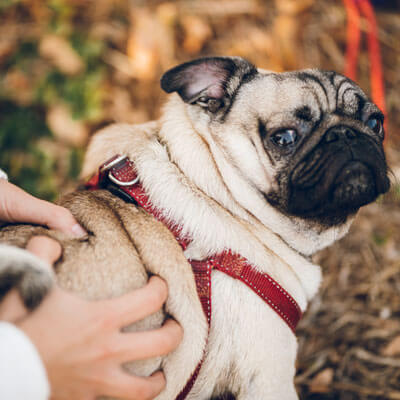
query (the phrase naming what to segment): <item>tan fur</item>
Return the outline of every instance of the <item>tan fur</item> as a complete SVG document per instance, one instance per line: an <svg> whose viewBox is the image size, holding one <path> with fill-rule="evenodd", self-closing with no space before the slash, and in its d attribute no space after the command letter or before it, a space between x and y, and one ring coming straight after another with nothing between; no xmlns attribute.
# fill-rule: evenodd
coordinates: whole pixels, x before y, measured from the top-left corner
<svg viewBox="0 0 400 400"><path fill-rule="evenodd" d="M223 123L196 105L185 104L177 95L172 95L160 120L138 125L118 124L105 128L95 135L87 151L82 177L87 178L96 172L100 165L116 154L127 155L134 163L141 183L152 203L168 219L182 228L182 235L188 235L192 240L184 254L170 232L160 223L143 211L103 191L73 193L62 200L61 204L69 208L90 234L85 240L72 240L41 228L9 227L0 232L0 241L23 246L32 234L45 233L57 238L64 247L63 259L57 264L57 279L62 286L92 299L113 297L143 285L150 273L160 275L168 282L169 296L165 310L176 318L184 327L184 340L177 350L165 358L132 363L130 371L140 374L149 374L161 366L166 373L167 387L157 400L173 400L178 395L206 350L204 362L198 378L187 400L207 400L231 391L240 400L296 400L297 396L293 382L297 347L296 337L278 314L243 284L218 271L212 271L212 321L207 342L207 325L196 291L194 279L187 259L202 260L226 249L242 254L256 268L270 275L291 294L303 311L318 289L321 279L320 267L311 262L308 256L343 236L350 226L352 219L331 227L298 217L290 217L272 206L263 195L277 186L276 167L267 156L257 125L258 118L268 121L279 127L286 123L285 106L294 109L306 105L328 116L321 125L319 135L341 121L335 114L336 90L333 85L325 94L320 85L309 86L289 75L281 79L265 74L243 85ZM165 314L159 313L129 329L146 329L160 326Z"/></svg>
<svg viewBox="0 0 400 400"><path fill-rule="evenodd" d="M131 363L127 367L129 371L141 376L147 376L161 368L168 374L171 366L184 364L188 367L173 371L178 380L169 380L168 385L161 398L166 399L172 398L181 388L181 383L186 381L202 356L207 333L207 324L198 299L194 281L190 267L174 237L165 227L143 211L117 198L106 191L85 192L72 193L61 200L60 204L70 209L77 219L89 232L88 237L81 240L66 238L60 234L43 228L23 225L17 226L9 226L0 231L0 242L24 248L32 235L44 234L57 239L63 246L62 259L56 264L57 281L64 288L79 294L88 299L95 300L119 296L142 286L147 282L149 274L156 274L167 280L170 295L164 312L159 312L130 326L127 331L159 328L165 319L166 312L180 320L185 331L185 336L179 349L167 357ZM178 275L183 279L175 279Z"/></svg>
<svg viewBox="0 0 400 400"><path fill-rule="evenodd" d="M87 152L83 175L91 175L100 164L115 154L126 154L134 161L142 182L153 203L165 211L172 220L181 224L185 230L194 240L186 252L186 258L200 259L228 247L243 254L258 267L271 275L293 295L303 309L319 286L320 269L291 249L275 234L258 223L242 208L238 206L229 189L217 182L215 189L211 186L216 181L206 179L214 174L219 175L219 171L206 143L196 134L184 118L176 110L178 99L172 99L164 115L161 133L157 130L158 124L153 122L139 126L115 125L102 130L94 138ZM296 398L293 381L297 343L292 332L264 302L255 296L250 296L247 288L241 283L233 280L218 272L213 272L213 321L209 338L208 353L199 377L188 399L208 399L212 396L224 394L227 386L242 399L255 398L251 388L244 387L241 379L232 379L233 373L243 376L258 376L254 379L256 386L263 387L262 378L257 372L261 367L272 379L270 387L263 398L269 399L281 394L287 399ZM196 148L196 164L188 159L187 170L181 156L186 149L191 155L190 148ZM247 351L256 343L265 343L268 349L260 349L265 355L260 358L260 350L254 353ZM191 171L196 166L201 166L206 171L203 182ZM247 327L245 336L239 331L233 335L234 326ZM185 211L193 216L188 224ZM267 324L264 330L260 324L260 319ZM178 136L178 129L188 137ZM232 316L232 310L238 310L237 315ZM178 167L170 162L175 159ZM286 349L282 354L282 343ZM168 153L164 144L168 143ZM184 179L187 174L192 179ZM175 210L181 210L182 214L178 214Z"/></svg>
<svg viewBox="0 0 400 400"><path fill-rule="evenodd" d="M175 110L183 107L173 95L161 125L158 121L135 126L122 124L110 126L96 134L88 149L82 175L89 176L105 161L115 154L126 154L134 161L143 185L153 203L175 222L183 226L183 234L188 234L194 239L185 254L187 258L202 259L226 248L239 252L260 269L267 272L292 294L304 311L308 300L317 290L320 278L320 269L294 251L269 229L261 224L238 203L227 186L221 184L223 178L207 143L193 129L183 113ZM156 398L162 400L173 400L187 381L202 356L207 337L207 324L198 299L190 266L172 235L164 226L146 213L106 192L75 192L59 202L70 209L78 220L90 233L86 240L71 240L51 231L47 234L60 240L64 248L63 259L57 264L57 279L60 285L92 299L113 297L143 285L147 278L147 272L158 274L168 282L170 295L165 309L180 322L184 329L184 341L177 350L163 360L157 359L131 364L130 371L140 375L147 375L162 366L167 378L167 389ZM213 275L213 305L212 324L207 347L207 354L200 374L188 399L206 399L225 393L227 386L240 399L255 399L260 391L264 392L264 376L270 376L269 388L263 398L275 399L277 395L289 400L297 398L293 383L297 344L295 336L276 313L242 284L217 271ZM10 227L0 232L0 241L23 246L31 235L45 232L42 228ZM164 316L158 314L130 327L133 329L148 329L160 326ZM194 146L197 163L185 165L181 155L186 145L189 156ZM204 181L190 169L195 167L205 170ZM173 132L178 129L185 132L186 137L178 139ZM207 180L216 173L220 181ZM235 331L236 326L246 327L245 331ZM254 348L255 343L263 344L263 349ZM254 389L245 384L253 380ZM235 373L242 379L232 380ZM240 310L237 315L232 315L232 310ZM18 242L9 239L19 237Z"/></svg>

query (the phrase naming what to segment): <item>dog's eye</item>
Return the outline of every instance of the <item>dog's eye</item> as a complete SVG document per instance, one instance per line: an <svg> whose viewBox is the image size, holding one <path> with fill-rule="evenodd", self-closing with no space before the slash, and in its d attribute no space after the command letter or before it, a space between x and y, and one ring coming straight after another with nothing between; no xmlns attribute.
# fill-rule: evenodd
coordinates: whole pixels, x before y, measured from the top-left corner
<svg viewBox="0 0 400 400"><path fill-rule="evenodd" d="M213 113L214 113L220 109L223 105L223 104L222 100L214 98L210 98L205 96L201 96L197 101L196 104L201 106L202 107L206 108Z"/></svg>
<svg viewBox="0 0 400 400"><path fill-rule="evenodd" d="M366 124L372 131L381 136L383 135L383 124L381 120L376 117L370 117L366 123Z"/></svg>
<svg viewBox="0 0 400 400"><path fill-rule="evenodd" d="M286 129L277 132L271 136L272 141L276 144L283 147L288 146L293 144L297 141L298 135L296 130L292 129Z"/></svg>

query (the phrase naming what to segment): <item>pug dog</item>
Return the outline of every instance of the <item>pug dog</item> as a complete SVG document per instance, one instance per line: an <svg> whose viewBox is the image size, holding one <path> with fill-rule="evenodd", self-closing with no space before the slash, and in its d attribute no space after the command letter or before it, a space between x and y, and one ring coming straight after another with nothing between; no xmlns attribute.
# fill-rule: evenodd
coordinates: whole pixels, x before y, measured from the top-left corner
<svg viewBox="0 0 400 400"><path fill-rule="evenodd" d="M79 241L41 227L11 226L2 228L0 241L22 248L33 234L46 234L59 240L63 247L63 255L56 267L56 279L60 285L90 299L97 299L116 296L145 284L150 274L158 274L168 282L170 296L163 311L125 329L130 330L159 328L168 313L176 318L184 328L184 338L178 349L167 356L124 365L131 373L147 375L160 368L166 373L167 387L156 399L169 400L177 398L200 362L196 380L185 398L201 400L230 397L240 400L298 399L294 384L297 343L294 333L277 312L247 286L218 270L211 270L212 292L212 310L210 327L202 309L189 260L202 260L227 250L241 255L258 271L266 273L285 290L303 312L318 289L321 279L320 267L310 261L311 255L344 236L360 207L372 202L390 186L382 143L384 138L383 115L356 84L341 74L313 69L281 73L265 71L238 57L210 57L187 62L166 72L161 80L161 88L171 95L159 120L139 125L115 124L100 131L93 137L86 154L82 176L91 177L105 161L118 154L127 156L133 163L140 183L150 202L170 225L178 228L180 237L190 237L190 242L184 251L167 227L138 205L123 199L108 190L78 191L63 198L60 203L69 209L90 234ZM8 259L6 249L0 260L0 282L14 282L28 306L36 306L51 287L48 272L22 255ZM2 295L13 286L2 283Z"/></svg>

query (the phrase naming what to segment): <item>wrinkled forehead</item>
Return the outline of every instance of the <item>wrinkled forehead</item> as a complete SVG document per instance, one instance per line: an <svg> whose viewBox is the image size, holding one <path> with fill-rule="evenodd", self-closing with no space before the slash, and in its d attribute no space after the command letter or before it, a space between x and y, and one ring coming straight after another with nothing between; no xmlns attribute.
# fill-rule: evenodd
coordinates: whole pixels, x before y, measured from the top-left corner
<svg viewBox="0 0 400 400"><path fill-rule="evenodd" d="M314 70L292 72L279 74L271 73L259 73L255 79L243 85L237 100L240 107L249 107L251 111L255 112L261 116L277 113L303 114L304 118L319 119L322 113L330 112L343 114L356 117L361 113L368 100L365 94L354 82L339 74L332 72L322 72Z"/></svg>

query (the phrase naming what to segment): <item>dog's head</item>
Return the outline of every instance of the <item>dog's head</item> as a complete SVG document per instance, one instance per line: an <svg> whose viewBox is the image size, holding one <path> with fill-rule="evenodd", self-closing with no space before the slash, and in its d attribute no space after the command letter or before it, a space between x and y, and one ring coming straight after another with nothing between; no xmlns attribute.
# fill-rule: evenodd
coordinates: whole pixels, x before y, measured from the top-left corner
<svg viewBox="0 0 400 400"><path fill-rule="evenodd" d="M279 73L258 70L246 60L234 57L215 57L196 60L180 65L165 73L161 81L162 88L168 93L177 92L186 104L186 113L195 129L203 135L206 141L217 143L220 152L243 178L262 195L267 202L284 215L326 228L342 224L362 206L371 202L390 188L382 142L384 137L383 114L354 82L339 73L310 70Z"/></svg>

